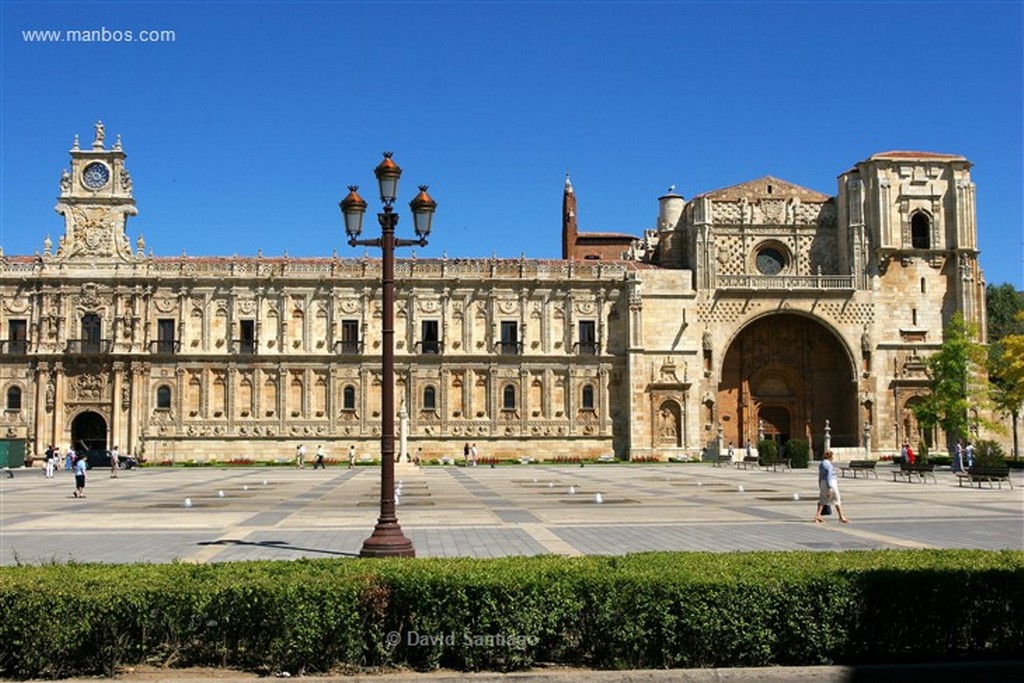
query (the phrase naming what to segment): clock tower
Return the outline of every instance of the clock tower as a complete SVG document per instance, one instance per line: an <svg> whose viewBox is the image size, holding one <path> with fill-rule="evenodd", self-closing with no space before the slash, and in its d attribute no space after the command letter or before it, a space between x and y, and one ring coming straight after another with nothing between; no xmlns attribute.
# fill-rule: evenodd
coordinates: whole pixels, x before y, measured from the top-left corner
<svg viewBox="0 0 1024 683"><path fill-rule="evenodd" d="M132 180L124 164L126 156L122 149L119 135L111 148L105 148L105 130L102 122L97 122L91 148L81 149L77 134L71 149L71 169L62 171L60 183L60 196L55 211L65 217L65 231L54 254L57 260L87 259L95 261L131 261L133 256L126 232L127 218L138 214L132 192ZM47 240L46 251L49 256L51 246Z"/></svg>

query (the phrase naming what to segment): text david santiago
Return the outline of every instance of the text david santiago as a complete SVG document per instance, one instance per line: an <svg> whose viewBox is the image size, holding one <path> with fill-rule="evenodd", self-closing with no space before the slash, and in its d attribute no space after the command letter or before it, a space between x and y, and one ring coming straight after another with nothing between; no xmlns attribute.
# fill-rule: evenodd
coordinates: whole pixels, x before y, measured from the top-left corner
<svg viewBox="0 0 1024 683"><path fill-rule="evenodd" d="M414 631L407 631L405 638L406 645L411 647L434 646L442 645L449 646L461 645L465 647L510 647L516 649L524 649L528 646L535 646L539 641L538 636L527 636L515 634L478 634L466 633L458 634L453 632L447 633L425 634Z"/></svg>

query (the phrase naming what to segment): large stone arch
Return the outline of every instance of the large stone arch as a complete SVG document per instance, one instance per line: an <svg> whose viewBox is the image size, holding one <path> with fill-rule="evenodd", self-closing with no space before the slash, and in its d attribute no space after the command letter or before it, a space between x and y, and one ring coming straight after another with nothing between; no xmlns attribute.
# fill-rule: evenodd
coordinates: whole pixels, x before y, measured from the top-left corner
<svg viewBox="0 0 1024 683"><path fill-rule="evenodd" d="M71 420L70 431L71 445L79 452L92 449L103 449L108 447L108 423L105 417L98 412L91 410L86 410L79 413Z"/></svg>
<svg viewBox="0 0 1024 683"><path fill-rule="evenodd" d="M855 446L859 444L857 396L853 358L847 346L831 328L811 317L790 313L774 313L751 321L736 334L724 356L718 394L718 407L725 442L741 446L748 440L756 444L760 429L769 437L784 442L792 438L808 439L817 454L822 450L824 420L830 420L832 446Z"/></svg>

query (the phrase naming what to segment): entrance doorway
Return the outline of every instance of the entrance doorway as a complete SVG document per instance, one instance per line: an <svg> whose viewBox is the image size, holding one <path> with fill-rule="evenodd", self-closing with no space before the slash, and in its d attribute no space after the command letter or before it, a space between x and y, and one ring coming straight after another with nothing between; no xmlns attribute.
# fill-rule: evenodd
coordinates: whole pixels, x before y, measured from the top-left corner
<svg viewBox="0 0 1024 683"><path fill-rule="evenodd" d="M791 435L791 418L790 413L786 408L778 406L767 406L760 409L758 413L760 424L763 428L765 439L774 441L781 446L788 441Z"/></svg>
<svg viewBox="0 0 1024 683"><path fill-rule="evenodd" d="M782 445L792 439L808 440L815 452L822 452L824 421L830 420L832 446L853 446L859 443L856 383L851 354L836 333L815 318L793 313L774 313L752 321L739 332L727 350L723 360L717 403L725 442L740 444L756 441L762 426L767 437Z"/></svg>
<svg viewBox="0 0 1024 683"><path fill-rule="evenodd" d="M89 450L107 448L107 423L100 414L93 411L86 411L75 417L71 426L71 438L72 444L76 451L83 452Z"/></svg>

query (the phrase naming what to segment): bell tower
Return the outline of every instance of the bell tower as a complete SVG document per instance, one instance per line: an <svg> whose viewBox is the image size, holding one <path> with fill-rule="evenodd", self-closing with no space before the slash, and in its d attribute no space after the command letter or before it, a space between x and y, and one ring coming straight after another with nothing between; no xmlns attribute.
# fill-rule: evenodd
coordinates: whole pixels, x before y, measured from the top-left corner
<svg viewBox="0 0 1024 683"><path fill-rule="evenodd" d="M119 135L111 148L105 147L105 127L99 120L95 125L94 139L90 148L82 149L76 134L71 150L71 170L64 169L61 174L59 199L54 211L64 216L65 230L54 255L57 260L87 259L95 261L131 261L133 256L126 232L127 218L138 213L132 193L132 180L124 164L126 156ZM45 245L46 255L50 255L51 244L48 239Z"/></svg>

